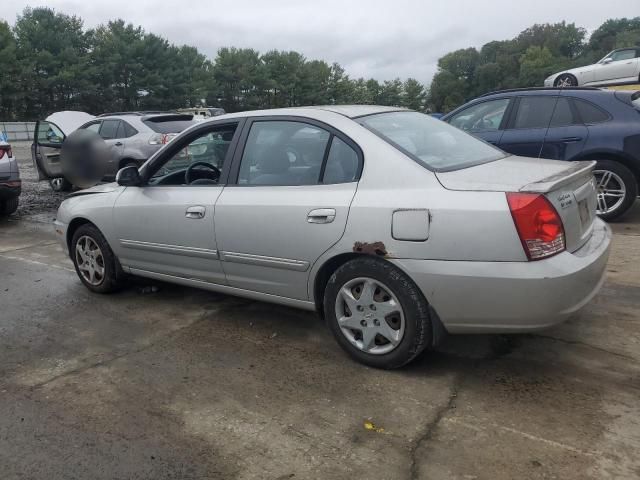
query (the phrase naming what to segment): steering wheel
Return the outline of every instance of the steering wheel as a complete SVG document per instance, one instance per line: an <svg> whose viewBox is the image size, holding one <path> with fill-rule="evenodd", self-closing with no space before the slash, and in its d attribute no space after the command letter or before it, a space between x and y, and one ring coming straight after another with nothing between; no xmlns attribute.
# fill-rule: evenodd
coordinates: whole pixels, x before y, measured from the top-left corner
<svg viewBox="0 0 640 480"><path fill-rule="evenodd" d="M191 163L185 172L185 183L189 186L192 182L191 178L192 176L192 170L196 167L204 167L209 169L213 171L216 176L210 180L217 181L220 177L221 173L220 169L213 165L207 162L201 161ZM203 180L208 180L210 179L198 179L194 181Z"/></svg>

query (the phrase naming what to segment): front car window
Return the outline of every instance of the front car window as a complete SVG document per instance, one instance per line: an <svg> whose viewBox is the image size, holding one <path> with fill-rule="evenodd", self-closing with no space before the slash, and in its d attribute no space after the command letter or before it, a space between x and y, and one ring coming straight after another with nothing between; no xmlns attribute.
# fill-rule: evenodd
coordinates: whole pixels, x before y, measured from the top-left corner
<svg viewBox="0 0 640 480"><path fill-rule="evenodd" d="M233 124L219 127L201 134L184 146L170 157L150 178L149 184L182 184L186 169L196 162L203 162L215 168L198 168L201 172L196 172L193 177L216 179L223 168L237 125ZM211 171L217 174L211 176Z"/></svg>
<svg viewBox="0 0 640 480"><path fill-rule="evenodd" d="M499 128L509 103L509 99L499 99L484 102L474 105L458 113L449 119L449 123L454 126L466 131L487 131L498 130Z"/></svg>
<svg viewBox="0 0 640 480"><path fill-rule="evenodd" d="M358 122L380 137L430 170L443 171L459 169L504 158L506 153L444 122L420 113L407 111L375 114L359 118Z"/></svg>
<svg viewBox="0 0 640 480"><path fill-rule="evenodd" d="M603 63L607 60L615 61L619 61L632 59L636 57L636 49L626 49L624 50L615 51L610 53L597 63Z"/></svg>
<svg viewBox="0 0 640 480"><path fill-rule="evenodd" d="M94 122L89 124L82 127L81 126L82 129L91 131L95 133L98 133L100 129L101 122L99 120L98 122Z"/></svg>
<svg viewBox="0 0 640 480"><path fill-rule="evenodd" d="M45 121L41 121L38 126L38 143L62 144L65 137L64 133L54 124L50 122Z"/></svg>

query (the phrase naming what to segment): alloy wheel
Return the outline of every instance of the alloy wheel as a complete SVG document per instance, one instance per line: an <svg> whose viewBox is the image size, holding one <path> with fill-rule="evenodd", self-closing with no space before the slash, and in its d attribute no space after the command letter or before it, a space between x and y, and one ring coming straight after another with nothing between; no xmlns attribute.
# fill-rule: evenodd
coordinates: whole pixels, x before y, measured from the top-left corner
<svg viewBox="0 0 640 480"><path fill-rule="evenodd" d="M81 274L85 281L94 286L100 285L104 281L105 271L104 257L100 248L93 238L86 236L81 236L76 243L75 253L76 263Z"/></svg>
<svg viewBox="0 0 640 480"><path fill-rule="evenodd" d="M405 317L401 304L391 290L381 282L367 277L359 277L346 282L339 291L335 304L335 312L337 321L342 333L349 342L363 352L376 355L386 354L393 350L399 345L403 338L405 330Z"/></svg>
<svg viewBox="0 0 640 480"><path fill-rule="evenodd" d="M559 78L556 84L557 87L562 87L560 88L576 86L575 85L575 83L570 75L566 75Z"/></svg>
<svg viewBox="0 0 640 480"><path fill-rule="evenodd" d="M626 189L625 184L621 177L612 171L606 170L594 170L594 176L596 181L597 203L597 214L606 214L615 211L624 201L626 194Z"/></svg>

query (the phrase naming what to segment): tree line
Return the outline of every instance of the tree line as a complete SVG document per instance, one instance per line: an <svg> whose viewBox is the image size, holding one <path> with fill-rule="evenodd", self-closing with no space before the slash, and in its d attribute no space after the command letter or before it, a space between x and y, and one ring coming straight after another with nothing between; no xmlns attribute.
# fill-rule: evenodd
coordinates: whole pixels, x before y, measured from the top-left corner
<svg viewBox="0 0 640 480"><path fill-rule="evenodd" d="M26 8L12 27L0 20L0 58L2 62L0 81L0 117L4 120L33 120L58 110L81 110L93 113L130 110L162 110L201 105L203 100L209 106L220 106L230 112L242 110L319 104L366 103L400 105L419 110L425 107L426 93L424 86L415 79L380 81L373 79L351 79L339 64L307 59L299 52L274 50L262 53L253 49L221 48L213 62L192 46L175 46L166 39L118 19L93 29L84 30L82 19L45 8Z"/></svg>
<svg viewBox="0 0 640 480"><path fill-rule="evenodd" d="M111 111L136 110L163 110L202 105L219 106L230 112L243 110L321 104L374 104L404 106L415 110L445 112L480 94L496 89L540 85L546 76L564 68L591 63L616 47L640 44L640 18L608 20L588 37L584 29L565 23L534 25L510 40L488 42L481 49L469 48L448 53L438 60L438 70L429 88L413 78L379 81L375 79L351 78L340 64L306 58L298 52L273 50L263 53L253 49L221 48L214 59L209 59L192 46L178 46L161 37L121 20L114 20L92 29L85 29L80 18L44 8L26 8L12 26L0 19L0 120L34 120L60 110L81 110L96 114Z"/></svg>
<svg viewBox="0 0 640 480"><path fill-rule="evenodd" d="M429 91L429 106L435 111L447 112L468 100L489 91L510 88L542 86L545 78L554 73L570 68L587 65L597 62L613 49L640 45L640 16L630 19L625 18L607 20L588 37L586 30L572 23L538 24L524 30L513 39L486 43L480 49L472 48L460 49L447 54L438 60L438 71L432 81Z"/></svg>

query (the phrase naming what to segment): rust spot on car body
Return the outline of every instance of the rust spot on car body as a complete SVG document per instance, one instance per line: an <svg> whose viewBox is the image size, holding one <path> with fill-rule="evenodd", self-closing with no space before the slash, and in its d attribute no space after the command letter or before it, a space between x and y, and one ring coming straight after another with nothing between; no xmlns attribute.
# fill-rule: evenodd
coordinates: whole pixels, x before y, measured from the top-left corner
<svg viewBox="0 0 640 480"><path fill-rule="evenodd" d="M370 243L364 242L355 242L353 247L353 251L357 253L367 254L370 255L385 256L389 255L383 242L378 241Z"/></svg>

